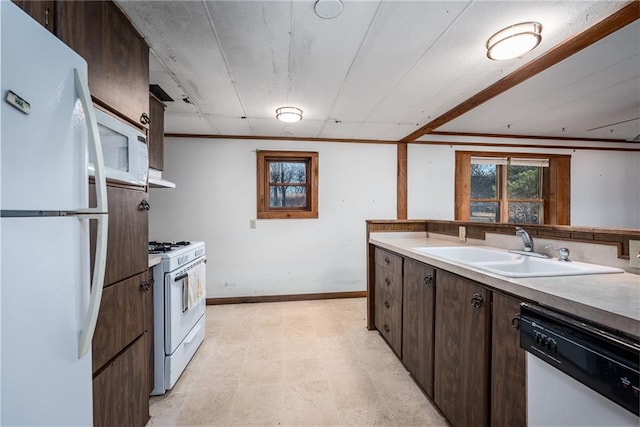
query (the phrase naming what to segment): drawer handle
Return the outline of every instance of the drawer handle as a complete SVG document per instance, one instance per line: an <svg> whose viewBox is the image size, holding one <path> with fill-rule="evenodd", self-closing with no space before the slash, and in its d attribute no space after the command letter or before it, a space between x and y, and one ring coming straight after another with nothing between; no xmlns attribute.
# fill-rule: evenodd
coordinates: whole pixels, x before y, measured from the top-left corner
<svg viewBox="0 0 640 427"><path fill-rule="evenodd" d="M388 264L386 265L390 264L391 261L389 257L385 256L384 260L385 264Z"/></svg>
<svg viewBox="0 0 640 427"><path fill-rule="evenodd" d="M388 333L390 332L390 330L389 326L385 323L383 327L384 331Z"/></svg>
<svg viewBox="0 0 640 427"><path fill-rule="evenodd" d="M474 294L471 299L471 305L475 308L480 308L482 305L484 301L484 298L478 293L474 293Z"/></svg>
<svg viewBox="0 0 640 427"><path fill-rule="evenodd" d="M147 281L143 281L140 285L140 291L143 292L149 291L151 287L151 283Z"/></svg>
<svg viewBox="0 0 640 427"><path fill-rule="evenodd" d="M520 328L520 323L521 321L520 316L519 314L515 314L511 322L513 328L517 330Z"/></svg>
<svg viewBox="0 0 640 427"><path fill-rule="evenodd" d="M387 276L385 279L385 282L387 286L391 285L391 281Z"/></svg>
<svg viewBox="0 0 640 427"><path fill-rule="evenodd" d="M151 123L151 120L148 114L143 112L140 118L140 122L145 125L147 125Z"/></svg>
<svg viewBox="0 0 640 427"><path fill-rule="evenodd" d="M423 279L423 284L426 286L430 286L433 279L432 275L426 275Z"/></svg>
<svg viewBox="0 0 640 427"><path fill-rule="evenodd" d="M147 200L145 200L143 199L138 206L138 210L142 210L149 211L150 209L150 205Z"/></svg>
<svg viewBox="0 0 640 427"><path fill-rule="evenodd" d="M384 304L387 309L391 308L390 307L390 304L387 299L386 301L385 299Z"/></svg>

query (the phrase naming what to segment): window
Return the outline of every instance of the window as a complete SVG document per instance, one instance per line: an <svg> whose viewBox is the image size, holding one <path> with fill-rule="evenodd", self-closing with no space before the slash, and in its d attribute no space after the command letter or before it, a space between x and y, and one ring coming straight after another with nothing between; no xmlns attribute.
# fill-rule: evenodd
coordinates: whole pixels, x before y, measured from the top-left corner
<svg viewBox="0 0 640 427"><path fill-rule="evenodd" d="M257 156L257 218L262 219L291 218L318 218L318 152L277 151L258 151Z"/></svg>
<svg viewBox="0 0 640 427"><path fill-rule="evenodd" d="M505 153L456 152L456 219L466 221L529 224L545 224L568 225L570 218L570 185L569 180L570 156L556 155L513 153L512 158Z"/></svg>

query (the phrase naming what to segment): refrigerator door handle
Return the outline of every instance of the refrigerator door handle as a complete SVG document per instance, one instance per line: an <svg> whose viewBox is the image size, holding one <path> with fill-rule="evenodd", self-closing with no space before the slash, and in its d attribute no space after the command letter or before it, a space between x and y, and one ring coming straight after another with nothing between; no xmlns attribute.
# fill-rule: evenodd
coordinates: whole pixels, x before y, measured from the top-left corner
<svg viewBox="0 0 640 427"><path fill-rule="evenodd" d="M75 77L76 89L82 104L88 129L89 147L95 159L94 165L95 169L94 173L97 203L96 208L90 208L78 210L78 212L85 213L108 213L107 194L106 179L103 154L97 120L95 114L87 81L78 69L74 69Z"/></svg>
<svg viewBox="0 0 640 427"><path fill-rule="evenodd" d="M97 219L97 232L95 258L88 306L79 339L78 355L79 359L85 356L90 348L97 321L102 296L106 266L108 231L108 217L107 192L103 156L99 132L87 81L79 71L75 69L75 77L76 89L84 110L89 134L89 148L93 153L95 160L95 183L97 204L96 208L81 209L77 213L78 219Z"/></svg>
<svg viewBox="0 0 640 427"><path fill-rule="evenodd" d="M78 353L79 359L85 356L91 347L92 340L96 325L99 312L103 289L106 266L107 236L108 238L108 214L85 214L83 215L78 215L78 219L93 219L97 220L97 229L96 248L91 289L87 310L80 335Z"/></svg>

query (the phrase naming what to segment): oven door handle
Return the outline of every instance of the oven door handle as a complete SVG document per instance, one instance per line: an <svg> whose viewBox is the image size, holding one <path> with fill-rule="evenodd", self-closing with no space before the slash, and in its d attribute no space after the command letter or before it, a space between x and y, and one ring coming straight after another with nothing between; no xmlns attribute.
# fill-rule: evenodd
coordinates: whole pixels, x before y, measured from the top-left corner
<svg viewBox="0 0 640 427"><path fill-rule="evenodd" d="M189 309L189 300L190 296L189 293L189 281L188 274L183 275L185 276L182 280L182 312L184 313L188 311Z"/></svg>

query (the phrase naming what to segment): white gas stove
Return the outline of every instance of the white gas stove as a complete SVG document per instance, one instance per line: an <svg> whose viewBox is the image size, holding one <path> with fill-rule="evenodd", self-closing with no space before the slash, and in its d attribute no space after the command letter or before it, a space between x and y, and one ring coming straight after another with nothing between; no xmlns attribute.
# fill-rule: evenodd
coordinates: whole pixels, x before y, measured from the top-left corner
<svg viewBox="0 0 640 427"><path fill-rule="evenodd" d="M162 262L154 268L154 386L151 395L161 395L173 387L204 339L205 333L206 262L204 242L149 242L149 253L159 255Z"/></svg>

